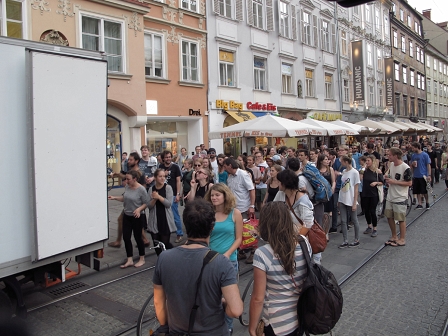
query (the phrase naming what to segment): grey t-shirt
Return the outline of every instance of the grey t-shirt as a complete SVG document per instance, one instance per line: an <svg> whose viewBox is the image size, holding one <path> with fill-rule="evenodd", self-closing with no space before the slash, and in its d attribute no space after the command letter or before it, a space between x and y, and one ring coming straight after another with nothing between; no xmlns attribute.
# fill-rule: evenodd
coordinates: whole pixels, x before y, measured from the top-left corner
<svg viewBox="0 0 448 336"><path fill-rule="evenodd" d="M170 330L179 333L188 331L190 313L194 302L197 281L204 257L209 249L207 248L190 249L178 247L159 254L152 282L157 285L162 285L167 299L168 321ZM193 329L192 336L201 335L225 336L229 335L225 318L225 312L221 303L222 293L221 288L237 283L235 270L229 260L222 255L217 255L215 259L205 266L197 299L198 309Z"/></svg>
<svg viewBox="0 0 448 336"><path fill-rule="evenodd" d="M147 204L148 195L145 188L144 187L140 185L137 189L133 190L128 186L125 187L125 191L123 195L124 199L124 213L129 216L133 216L133 211L144 204ZM144 211L140 212L144 214Z"/></svg>

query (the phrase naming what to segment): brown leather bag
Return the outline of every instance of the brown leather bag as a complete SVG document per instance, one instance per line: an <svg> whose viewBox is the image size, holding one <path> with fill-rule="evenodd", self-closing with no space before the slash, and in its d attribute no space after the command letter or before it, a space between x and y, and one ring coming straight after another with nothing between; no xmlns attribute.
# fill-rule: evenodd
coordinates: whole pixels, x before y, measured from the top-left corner
<svg viewBox="0 0 448 336"><path fill-rule="evenodd" d="M312 254L316 254L324 251L327 245L327 240L325 232L315 219L312 227L308 230L307 237L309 242L312 248ZM289 198L285 195L286 202L290 210L294 215L302 226L304 226L303 221L298 217L290 203Z"/></svg>

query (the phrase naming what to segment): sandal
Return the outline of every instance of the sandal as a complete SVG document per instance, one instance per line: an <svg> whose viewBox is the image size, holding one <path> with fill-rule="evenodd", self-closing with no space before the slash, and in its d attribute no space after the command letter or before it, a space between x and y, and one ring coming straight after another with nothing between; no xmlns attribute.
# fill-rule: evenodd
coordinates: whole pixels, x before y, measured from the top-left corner
<svg viewBox="0 0 448 336"><path fill-rule="evenodd" d="M388 246L392 246L392 244L396 244L396 241L391 239L389 239L386 243L385 241L385 245Z"/></svg>
<svg viewBox="0 0 448 336"><path fill-rule="evenodd" d="M119 248L121 247L121 243L117 242L111 242L107 244L109 245L107 246L115 248Z"/></svg>

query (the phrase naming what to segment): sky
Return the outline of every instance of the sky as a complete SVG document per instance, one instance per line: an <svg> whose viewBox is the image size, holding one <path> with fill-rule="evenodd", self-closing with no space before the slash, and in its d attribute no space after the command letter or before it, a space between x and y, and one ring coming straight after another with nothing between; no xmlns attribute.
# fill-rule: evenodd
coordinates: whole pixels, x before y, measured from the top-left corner
<svg viewBox="0 0 448 336"><path fill-rule="evenodd" d="M431 9L431 20L436 23L448 21L448 0L408 0L408 2L412 7L417 9L418 12L422 13L422 11L427 9Z"/></svg>

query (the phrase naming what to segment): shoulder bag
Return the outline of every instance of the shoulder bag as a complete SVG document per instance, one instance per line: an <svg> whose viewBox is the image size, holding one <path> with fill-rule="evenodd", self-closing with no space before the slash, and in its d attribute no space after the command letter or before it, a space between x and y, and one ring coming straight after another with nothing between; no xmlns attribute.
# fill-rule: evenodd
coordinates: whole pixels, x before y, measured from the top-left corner
<svg viewBox="0 0 448 336"><path fill-rule="evenodd" d="M378 191L378 195L379 199L378 203L383 203L384 197L384 190L383 185L376 185ZM377 177L377 182L379 182L378 173L376 173Z"/></svg>
<svg viewBox="0 0 448 336"><path fill-rule="evenodd" d="M312 253L315 254L320 253L324 251L327 245L327 241L326 234L318 222L315 219L312 226L309 230L307 234L308 239L310 244L312 248ZM298 217L293 208L287 195L285 195L286 202L290 210L294 215L301 225L304 226L303 221Z"/></svg>

